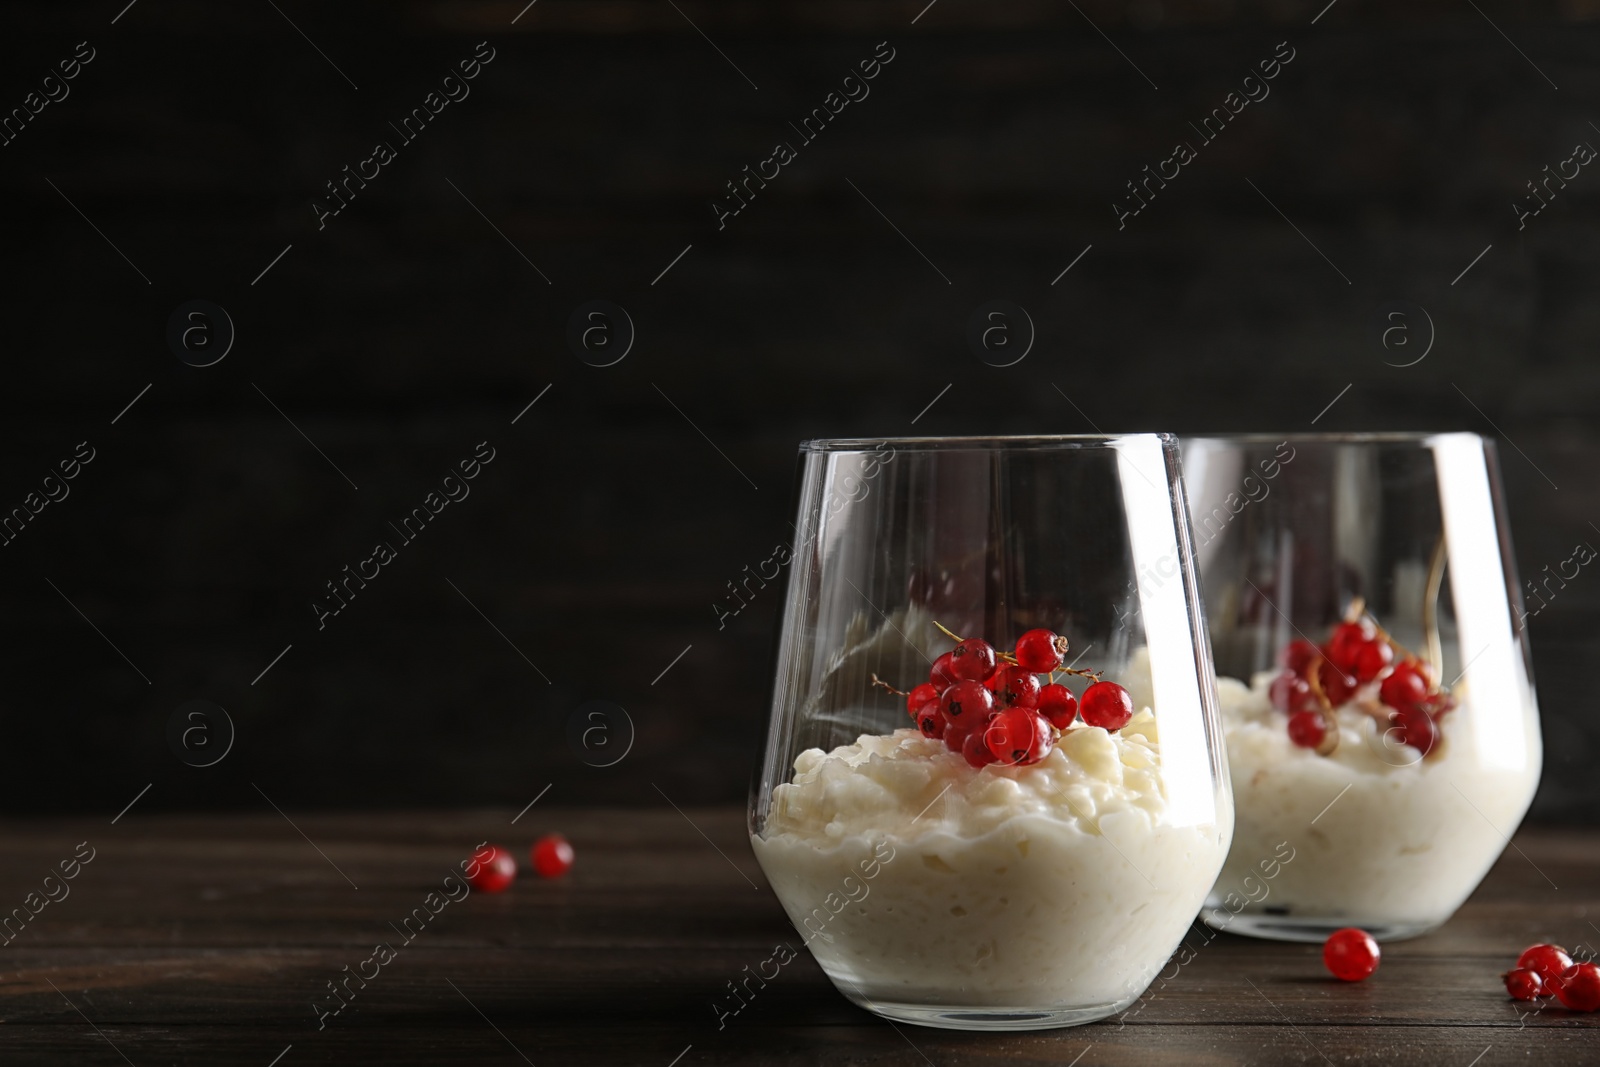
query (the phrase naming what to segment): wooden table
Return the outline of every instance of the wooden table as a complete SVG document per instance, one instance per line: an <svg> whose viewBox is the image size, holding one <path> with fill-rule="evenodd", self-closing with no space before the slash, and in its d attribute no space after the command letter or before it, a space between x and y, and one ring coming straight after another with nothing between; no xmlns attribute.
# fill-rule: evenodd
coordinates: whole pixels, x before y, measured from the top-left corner
<svg viewBox="0 0 1600 1067"><path fill-rule="evenodd" d="M3 948L0 1063L97 1065L510 1064L564 1065L861 1064L865 1065L1354 1063L1470 1065L1600 1063L1600 1019L1549 1008L1524 1020L1497 980L1522 946L1541 939L1600 944L1600 833L1535 829L1522 833L1474 897L1441 933L1388 947L1378 975L1356 986L1326 978L1315 946L1272 944L1190 930L1195 957L1123 1022L1024 1034L976 1034L892 1026L846 1003L804 951L721 1030L713 1006L727 983L795 937L745 843L742 810L693 808L683 815L664 804L655 811L533 808L511 826L512 812L162 816L16 823L5 829L0 908L25 908L49 872L87 840L95 855ZM456 862L486 837L524 853L533 836L559 829L575 843L578 864L566 879L546 883L525 872L508 892L427 905ZM321 1027L313 1004L334 1005L327 983L345 979L347 967L376 975ZM394 929L417 907L431 918L407 943ZM396 947L387 964L366 963L380 940Z"/></svg>

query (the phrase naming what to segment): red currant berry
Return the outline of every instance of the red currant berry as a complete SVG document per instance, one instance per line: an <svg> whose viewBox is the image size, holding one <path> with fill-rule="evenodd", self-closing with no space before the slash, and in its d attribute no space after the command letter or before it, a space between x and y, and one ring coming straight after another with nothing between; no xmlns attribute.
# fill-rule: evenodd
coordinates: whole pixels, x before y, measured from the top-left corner
<svg viewBox="0 0 1600 1067"><path fill-rule="evenodd" d="M1343 928L1330 935L1324 944L1323 957L1326 966L1333 975L1343 981L1360 981L1371 975L1378 967L1380 959L1380 950L1376 941L1364 931L1357 928Z"/></svg>
<svg viewBox="0 0 1600 1067"><path fill-rule="evenodd" d="M942 738L947 728L947 723L937 704L928 704L919 709L916 716L916 722L919 730L925 737L934 738Z"/></svg>
<svg viewBox="0 0 1600 1067"><path fill-rule="evenodd" d="M988 746L985 739L986 730L978 730L965 735L961 748L961 753L968 763L977 770L996 761Z"/></svg>
<svg viewBox="0 0 1600 1067"><path fill-rule="evenodd" d="M476 852L466 868L468 881L472 888L488 893L498 893L510 886L516 875L516 863L511 854L504 849L494 845L486 845Z"/></svg>
<svg viewBox="0 0 1600 1067"><path fill-rule="evenodd" d="M1038 716L1032 710L1024 708L1012 708L1001 712L989 725L984 734L984 740L997 762L1014 765L1025 763L1036 743Z"/></svg>
<svg viewBox="0 0 1600 1067"><path fill-rule="evenodd" d="M1132 718L1133 712L1132 698L1126 689L1117 683L1101 681L1089 686L1083 694L1080 704L1080 715L1085 723L1112 731L1121 729Z"/></svg>
<svg viewBox="0 0 1600 1067"><path fill-rule="evenodd" d="M1327 733L1326 721L1321 711L1301 710L1291 715L1288 722L1288 734L1292 743L1302 748L1317 749L1322 745Z"/></svg>
<svg viewBox="0 0 1600 1067"><path fill-rule="evenodd" d="M537 840L533 845L531 851L531 858L535 873L544 878L555 878L564 875L573 865L574 851L571 845L561 834L551 834Z"/></svg>
<svg viewBox="0 0 1600 1067"><path fill-rule="evenodd" d="M1348 673L1354 670L1357 658L1363 647L1373 639L1374 633L1368 626L1362 623L1346 622L1338 625L1334 630L1323 650L1329 659L1340 668Z"/></svg>
<svg viewBox="0 0 1600 1067"><path fill-rule="evenodd" d="M1573 966L1573 960L1563 948L1552 944L1540 943L1529 947L1522 952L1517 961L1516 968L1533 970L1546 982L1553 984L1558 983L1563 973Z"/></svg>
<svg viewBox="0 0 1600 1067"><path fill-rule="evenodd" d="M1385 641L1376 639L1362 646L1358 652L1354 666L1354 674L1359 681L1364 683L1374 680L1394 659L1394 649Z"/></svg>
<svg viewBox="0 0 1600 1067"><path fill-rule="evenodd" d="M1280 664L1288 670L1303 677L1311 664L1321 658L1321 652L1309 640L1297 639L1285 646L1279 657Z"/></svg>
<svg viewBox="0 0 1600 1067"><path fill-rule="evenodd" d="M1066 686L1056 683L1051 683L1041 687L1036 708L1055 728L1064 730L1071 726L1078 712L1078 700Z"/></svg>
<svg viewBox="0 0 1600 1067"><path fill-rule="evenodd" d="M1416 706L1435 719L1452 710L1457 706L1454 696L1448 693L1440 692L1429 696Z"/></svg>
<svg viewBox="0 0 1600 1067"><path fill-rule="evenodd" d="M1061 666L1063 657L1061 645L1065 643L1054 632L1044 629L1033 629L1023 634L1016 643L1015 655L1019 665L1034 673L1047 673Z"/></svg>
<svg viewBox="0 0 1600 1067"><path fill-rule="evenodd" d="M1513 1000L1530 1001L1538 999L1543 993L1543 985L1540 975L1535 971L1523 967L1519 967L1505 973L1502 977L1508 993Z"/></svg>
<svg viewBox="0 0 1600 1067"><path fill-rule="evenodd" d="M969 638L958 643L950 652L950 670L959 680L984 681L996 670L996 656L993 647L987 642L978 638Z"/></svg>
<svg viewBox="0 0 1600 1067"><path fill-rule="evenodd" d="M1318 705L1308 682L1302 677L1285 670L1274 679L1269 689L1269 698L1274 708L1291 713L1299 711L1318 709Z"/></svg>
<svg viewBox="0 0 1600 1067"><path fill-rule="evenodd" d="M935 659L930 669L929 682L937 688L941 693L959 680L952 671L952 656L950 652L945 652Z"/></svg>
<svg viewBox="0 0 1600 1067"><path fill-rule="evenodd" d="M1021 666L1008 666L996 672L993 677L999 679L994 690L997 704L1002 707L1033 707L1037 705L1041 688L1039 681L1029 669Z"/></svg>
<svg viewBox="0 0 1600 1067"><path fill-rule="evenodd" d="M1590 1012L1600 1009L1600 967L1591 962L1577 964L1563 973L1555 987L1555 993L1563 1006L1576 1011Z"/></svg>
<svg viewBox="0 0 1600 1067"><path fill-rule="evenodd" d="M1055 734L1048 720L1034 711L1034 743L1030 748L1027 756L1023 762L1027 764L1038 763L1047 756L1053 747L1055 739Z"/></svg>
<svg viewBox="0 0 1600 1067"><path fill-rule="evenodd" d="M931 683L924 683L914 687L907 696L906 702L908 712L914 720L919 710L925 705L937 701L940 695L940 689Z"/></svg>
<svg viewBox="0 0 1600 1067"><path fill-rule="evenodd" d="M952 725L947 725L946 736L947 743L954 749L960 750L968 737L975 734L979 737L980 743L984 743L984 738L990 726L1004 710L997 707L976 719L967 719Z"/></svg>
<svg viewBox="0 0 1600 1067"><path fill-rule="evenodd" d="M940 709L948 723L980 722L994 706L994 697L980 682L968 680L957 683L946 690L940 701ZM964 725L962 729L967 730L972 727Z"/></svg>
<svg viewBox="0 0 1600 1067"><path fill-rule="evenodd" d="M1383 679L1379 691L1381 701L1394 710L1406 710L1423 702L1428 695L1429 683L1413 661L1405 661L1395 665L1389 675Z"/></svg>
<svg viewBox="0 0 1600 1067"><path fill-rule="evenodd" d="M1330 660L1325 660L1320 664L1318 677L1324 694L1332 707L1339 707L1348 701L1353 694L1358 684L1354 677L1338 667Z"/></svg>
<svg viewBox="0 0 1600 1067"><path fill-rule="evenodd" d="M1417 749L1425 757L1438 741L1438 730L1432 719L1422 709L1412 708L1402 711L1395 711L1390 714L1391 726L1385 737L1392 736L1394 741Z"/></svg>

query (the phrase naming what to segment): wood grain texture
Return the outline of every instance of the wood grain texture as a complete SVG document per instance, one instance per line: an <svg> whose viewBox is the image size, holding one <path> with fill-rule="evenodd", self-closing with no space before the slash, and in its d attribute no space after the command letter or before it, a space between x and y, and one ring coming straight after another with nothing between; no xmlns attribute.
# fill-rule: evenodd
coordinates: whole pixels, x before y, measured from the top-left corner
<svg viewBox="0 0 1600 1067"><path fill-rule="evenodd" d="M762 877L746 841L742 810L650 810L532 809L512 827L513 810L294 816L303 836L279 814L51 821L10 824L0 836L0 904L15 905L82 839L98 850L65 899L48 905L6 948L0 987L0 1062L7 1064L233 1064L263 1067L292 1044L281 1064L522 1062L666 1067L688 1047L679 1064L1063 1064L1086 1050L1080 1064L1431 1064L1600 1063L1600 1019L1550 1008L1523 1020L1497 978L1528 942L1600 945L1600 834L1575 831L1525 831L1460 913L1437 934L1388 946L1378 974L1357 986L1338 983L1323 972L1318 949L1189 931L1193 960L1171 967L1126 1018L1063 1031L993 1036L890 1026L846 1003L804 951L720 1029L713 1005L726 983L768 956L777 942L800 943ZM521 853L534 836L557 829L574 841L578 861L568 878L546 883L525 872L508 892L450 903L322 1030L311 1005L380 941L401 943L387 924L400 921L480 839L492 838Z"/></svg>

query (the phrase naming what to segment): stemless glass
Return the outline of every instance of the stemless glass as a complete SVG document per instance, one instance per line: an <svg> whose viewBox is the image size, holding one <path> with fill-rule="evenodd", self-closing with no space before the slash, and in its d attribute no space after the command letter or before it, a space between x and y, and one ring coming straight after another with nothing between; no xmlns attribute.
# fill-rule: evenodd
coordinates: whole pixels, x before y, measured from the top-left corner
<svg viewBox="0 0 1600 1067"><path fill-rule="evenodd" d="M1144 434L1115 437L959 438L812 441L801 445L795 548L783 612L766 752L752 789L749 822L754 852L794 926L837 988L858 1005L892 1019L950 1028L1020 1030L1087 1023L1134 1002L1173 952L1216 877L1229 842L1233 814L1174 437ZM908 701L873 682L908 691L929 680L933 661L956 644L946 632L988 640L1003 654L1035 627L1066 637L1065 665L1126 685L1134 717L1118 730L1072 723L1072 708L1030 737L1042 745L1019 763L983 763L995 726L957 727L948 707L931 715L926 737L908 715ZM956 672L975 680L985 673L981 653ZM998 687L1025 708L1027 683ZM1081 694L1085 676L1055 674Z"/></svg>
<svg viewBox="0 0 1600 1067"><path fill-rule="evenodd" d="M1494 445L1471 433L1184 438L1183 448L1237 811L1233 848L1203 915L1211 926L1262 937L1319 942L1338 927L1359 926L1381 940L1416 936L1444 923L1476 887L1526 812L1539 780L1542 752L1526 631Z"/></svg>

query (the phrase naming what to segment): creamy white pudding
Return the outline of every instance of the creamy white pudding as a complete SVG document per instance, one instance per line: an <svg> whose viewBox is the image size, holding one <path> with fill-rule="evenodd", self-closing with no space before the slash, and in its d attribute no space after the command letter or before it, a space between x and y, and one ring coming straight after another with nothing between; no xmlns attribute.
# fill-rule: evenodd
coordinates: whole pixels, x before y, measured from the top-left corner
<svg viewBox="0 0 1600 1067"><path fill-rule="evenodd" d="M1276 672L1263 672L1250 685L1220 677L1218 687L1235 800L1236 822L1232 848L1204 913L1208 924L1233 931L1298 940L1319 940L1334 928L1356 925L1383 939L1417 935L1444 923L1467 898L1502 851L1529 806L1541 772L1540 741L1532 709L1497 709L1494 731L1473 728L1473 693L1462 683L1452 691L1461 706L1439 718L1441 742L1426 760L1417 749L1400 744L1352 701L1335 712L1340 737L1337 749L1327 757L1290 743L1286 714L1272 709L1267 691ZM1286 842L1293 857L1266 887L1257 868Z"/></svg>
<svg viewBox="0 0 1600 1067"><path fill-rule="evenodd" d="M985 1025L980 1019L961 1019L962 1008L1040 1017L1039 1026L1084 1022L1119 1011L1137 998L1174 951L1220 868L1231 828L1226 824L1173 825L1163 785L1154 717L1145 709L1118 733L1077 725L1036 765L975 768L941 742L906 728L885 736L868 735L828 753L812 748L796 758L793 782L775 787L765 826L751 839L755 854L786 911L831 979L856 1002L893 1016L897 1005L917 1006L917 1021L967 1027ZM927 1008L948 1009L944 1019Z"/></svg>

